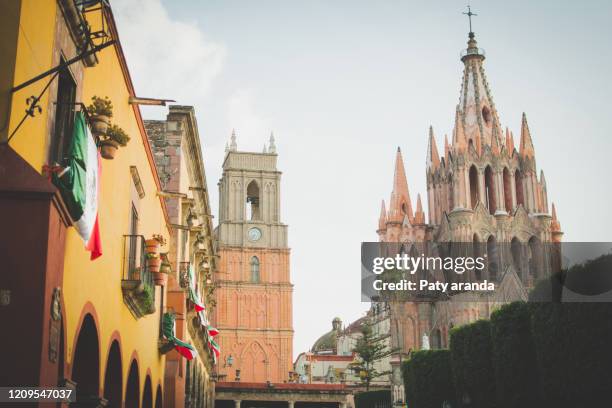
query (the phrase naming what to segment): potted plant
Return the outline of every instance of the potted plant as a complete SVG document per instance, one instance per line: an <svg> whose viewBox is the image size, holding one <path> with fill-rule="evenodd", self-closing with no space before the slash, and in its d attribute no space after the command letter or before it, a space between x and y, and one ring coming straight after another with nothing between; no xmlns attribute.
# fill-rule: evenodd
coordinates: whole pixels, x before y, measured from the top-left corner
<svg viewBox="0 0 612 408"><path fill-rule="evenodd" d="M106 159L113 160L119 146L126 146L130 139L126 132L115 124L112 124L107 130L105 135L101 137L99 143L101 156Z"/></svg>
<svg viewBox="0 0 612 408"><path fill-rule="evenodd" d="M159 273L161 262L161 260L158 253L148 253L146 254L147 262L147 268L152 274L155 273Z"/></svg>
<svg viewBox="0 0 612 408"><path fill-rule="evenodd" d="M102 98L95 96L92 97L92 103L87 108L87 112L89 116L92 127L92 132L97 136L105 135L110 124L110 119L113 115L113 108L111 100L107 97Z"/></svg>
<svg viewBox="0 0 612 408"><path fill-rule="evenodd" d="M162 235L158 234L154 234L151 239L149 239L145 240L145 249L146 253L159 253L159 247L166 244L166 241Z"/></svg>
<svg viewBox="0 0 612 408"><path fill-rule="evenodd" d="M166 253L160 255L160 259L161 263L158 272L151 272L152 278L155 284L156 285L163 286L167 285L168 275L171 271L171 265L167 257Z"/></svg>
<svg viewBox="0 0 612 408"><path fill-rule="evenodd" d="M155 306L153 289L149 286L145 286L143 292L138 295L138 299L142 310L147 314L151 314L155 312Z"/></svg>

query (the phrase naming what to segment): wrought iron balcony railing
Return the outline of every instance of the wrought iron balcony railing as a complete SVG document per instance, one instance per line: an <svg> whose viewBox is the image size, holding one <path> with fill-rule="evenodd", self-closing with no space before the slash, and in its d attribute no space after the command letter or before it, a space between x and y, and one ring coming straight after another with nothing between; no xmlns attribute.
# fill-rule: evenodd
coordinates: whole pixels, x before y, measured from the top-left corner
<svg viewBox="0 0 612 408"><path fill-rule="evenodd" d="M155 312L155 286L150 272L147 266L147 260L145 248L145 238L140 235L124 235L123 255L122 288L125 302L136 317L140 317Z"/></svg>

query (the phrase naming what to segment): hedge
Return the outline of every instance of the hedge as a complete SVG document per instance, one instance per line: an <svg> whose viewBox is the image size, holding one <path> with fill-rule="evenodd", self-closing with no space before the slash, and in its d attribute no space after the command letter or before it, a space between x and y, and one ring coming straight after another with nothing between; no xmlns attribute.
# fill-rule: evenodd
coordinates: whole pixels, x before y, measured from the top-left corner
<svg viewBox="0 0 612 408"><path fill-rule="evenodd" d="M537 371L533 368L536 358L534 346L531 335L531 309L529 304L521 302L515 302L503 306L491 315L492 364L494 368L496 388L496 399L498 408L511 408L520 407L527 408L538 407L539 393Z"/></svg>
<svg viewBox="0 0 612 408"><path fill-rule="evenodd" d="M453 376L458 401L465 402L469 398L471 408L494 408L496 400L494 374L492 362L492 354L490 322L486 320L480 320L473 323L454 329L451 333L451 341L450 345Z"/></svg>
<svg viewBox="0 0 612 408"><path fill-rule="evenodd" d="M410 360L406 361L402 367L405 385L405 389L406 399L409 407L428 408L438 408L442 407L443 402L447 401L454 405L455 393L452 380L450 354L450 350L423 350L412 353Z"/></svg>
<svg viewBox="0 0 612 408"><path fill-rule="evenodd" d="M380 390L376 391L372 391L362 392L355 395L355 408L391 408L392 401L391 400L391 394L390 390Z"/></svg>
<svg viewBox="0 0 612 408"><path fill-rule="evenodd" d="M536 366L539 379L543 406L557 407L600 406L603 401L610 400L609 391L612 387L612 303L606 302L578 303L574 302L558 303L537 303L531 305L531 330L537 358ZM610 278L612 274L612 255L605 255L580 265L575 265L567 271L540 284L540 288L562 285L576 293L593 296L610 289ZM553 300L565 300L558 294Z"/></svg>

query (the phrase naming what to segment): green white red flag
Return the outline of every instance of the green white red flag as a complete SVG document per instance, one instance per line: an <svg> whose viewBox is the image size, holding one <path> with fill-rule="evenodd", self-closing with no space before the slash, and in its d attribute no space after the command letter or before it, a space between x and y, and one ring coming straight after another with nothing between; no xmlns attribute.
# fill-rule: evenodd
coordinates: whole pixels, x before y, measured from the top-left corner
<svg viewBox="0 0 612 408"><path fill-rule="evenodd" d="M86 249L91 252L90 259L94 260L102 255L102 249L99 226L98 207L100 186L101 160L95 141L85 120L83 112L76 112L72 137L67 153L67 160L65 169L54 176L54 182L60 189L61 193L79 234L84 240Z"/></svg>

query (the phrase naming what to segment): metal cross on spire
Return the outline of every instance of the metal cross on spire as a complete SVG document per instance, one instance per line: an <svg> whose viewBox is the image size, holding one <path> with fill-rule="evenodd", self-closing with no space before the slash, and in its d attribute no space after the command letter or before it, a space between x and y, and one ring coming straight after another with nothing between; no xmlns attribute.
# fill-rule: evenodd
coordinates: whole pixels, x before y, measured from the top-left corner
<svg viewBox="0 0 612 408"><path fill-rule="evenodd" d="M463 12L463 14L468 16L469 22L470 34L473 33L472 26L472 16L476 16L478 15L474 13L471 11L471 7L468 3L467 8L468 8L468 12Z"/></svg>

